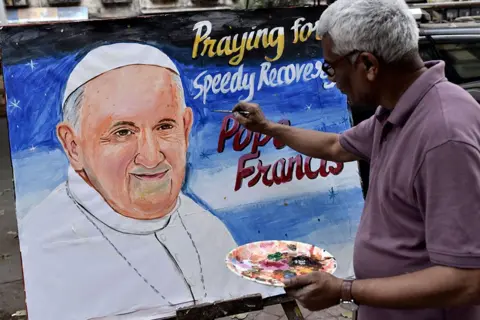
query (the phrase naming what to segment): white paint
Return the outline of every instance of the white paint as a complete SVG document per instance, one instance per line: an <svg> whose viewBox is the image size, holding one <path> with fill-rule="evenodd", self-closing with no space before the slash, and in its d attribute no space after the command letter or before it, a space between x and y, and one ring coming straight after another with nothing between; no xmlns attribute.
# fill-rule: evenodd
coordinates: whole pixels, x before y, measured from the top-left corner
<svg viewBox="0 0 480 320"><path fill-rule="evenodd" d="M266 201L290 199L299 196L315 193L327 193L332 187L337 191L360 187L357 163L353 162L344 164L343 172L336 176L330 174L326 177L318 177L312 180L305 177L301 180L296 180L295 174L292 181L278 185L275 184L270 187L265 186L260 180L255 186L250 188L246 185L255 174L243 180L242 188L235 192L234 189L237 173L237 167L227 167L221 170L207 170L197 171L193 179L191 180L192 186L198 196L209 204L214 209L219 209L229 207L235 207L248 204L260 203ZM272 164L283 155L272 154L260 157L264 165ZM211 192L210 185L219 185L223 187L217 192ZM245 167L257 165L258 159L247 161ZM318 164L316 160L312 166L314 170Z"/></svg>
<svg viewBox="0 0 480 320"><path fill-rule="evenodd" d="M212 76L208 71L204 71L197 76L193 81L193 87L200 91L195 95L194 99L202 98L203 103L206 104L208 94L211 93L215 94L223 93L221 94L233 93L241 91L248 91L248 96L243 100L249 101L253 98L255 87L255 73L243 73L244 65L238 67L237 72L227 72L223 74L219 73Z"/></svg>
<svg viewBox="0 0 480 320"><path fill-rule="evenodd" d="M86 209L80 210L66 193L65 183L61 184L23 219L19 225L20 240L24 269L26 293L26 302L29 308L29 319L61 319L68 320L103 319L115 319L119 315L128 315L127 319L155 319L174 315L177 308L191 304L192 293L199 303L203 303L258 293L266 296L285 293L281 290L246 281L228 270L224 262L226 255L237 245L223 223L186 196L180 193L176 207L168 216L153 220L135 220L121 215L112 210L100 195L70 168L69 173L69 192ZM95 294L101 287L101 294ZM216 235L213 242L211 234Z"/></svg>
<svg viewBox="0 0 480 320"><path fill-rule="evenodd" d="M243 95L238 100L251 101L254 97L256 91L260 91L264 87L274 87L315 80L321 78L323 85L323 89L328 90L335 87L335 83L327 81L328 77L322 70L322 61L318 60L312 62L300 63L294 63L283 66L275 67L271 62L263 62L260 66L260 71L248 73L244 71L244 64L240 65L234 72L229 71L224 73L209 74L209 71L203 71L194 79L192 84L194 89L196 90L194 99L201 99L204 105L207 103L209 95L214 95L241 92L246 92L247 96Z"/></svg>

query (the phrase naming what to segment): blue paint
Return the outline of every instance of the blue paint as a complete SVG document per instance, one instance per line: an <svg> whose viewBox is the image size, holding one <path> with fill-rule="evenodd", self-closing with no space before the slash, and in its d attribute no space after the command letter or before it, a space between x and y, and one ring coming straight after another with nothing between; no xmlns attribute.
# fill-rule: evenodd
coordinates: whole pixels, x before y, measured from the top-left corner
<svg viewBox="0 0 480 320"><path fill-rule="evenodd" d="M218 134L224 114L212 113L213 109L230 109L246 92L229 93L219 96L208 95L206 104L202 104L202 99L192 99L198 93L192 85L193 79L204 70L176 62L180 71L185 90L186 103L194 110L194 120L188 153L187 176L183 191L221 219L227 226L240 244L262 239L294 239L314 242L310 235L325 228L337 225L349 232L337 236L316 237L318 245L351 243L356 229L363 204L362 194L359 182L345 190L328 192L286 199L287 205L282 201L263 201L255 204L214 210L210 203L197 195L201 186L196 176L201 172L220 172L222 167L235 167L240 156L251 151L236 152L232 148L232 140L226 142L225 152L217 153ZM43 58L16 65L4 65L4 72L11 148L14 168L17 208L21 216L66 178L67 161L55 133L56 124L61 120L60 105L65 83L70 72L83 53ZM345 97L336 89L323 89L330 84L327 79L318 79L306 82L300 82L274 88L264 86L260 91L256 91L253 101L260 104L271 120L290 119L293 126L339 133L350 127ZM208 66L209 74L223 73L238 70L234 67ZM263 157L279 153L270 143L260 149ZM244 65L244 72L258 72L259 66ZM282 157L295 156L295 152L287 148L282 151ZM287 63L273 64L277 68ZM294 61L301 64L309 61ZM166 51L174 50L166 46Z"/></svg>
<svg viewBox="0 0 480 320"><path fill-rule="evenodd" d="M320 231L332 225L342 225L349 221L353 224L351 231L340 235L335 239L327 239L327 244L342 243L352 241L356 231L356 227L363 204L363 197L356 188L340 193L337 203L332 203L327 194L318 194L293 198L283 201L271 201L265 202L260 205L256 204L244 206L237 208L217 211L217 215L225 222L229 229L234 230L241 226L243 230L248 230L252 232L239 232L234 234L236 241L243 244L259 240L295 240L307 237L313 230ZM315 245L320 245L321 239Z"/></svg>

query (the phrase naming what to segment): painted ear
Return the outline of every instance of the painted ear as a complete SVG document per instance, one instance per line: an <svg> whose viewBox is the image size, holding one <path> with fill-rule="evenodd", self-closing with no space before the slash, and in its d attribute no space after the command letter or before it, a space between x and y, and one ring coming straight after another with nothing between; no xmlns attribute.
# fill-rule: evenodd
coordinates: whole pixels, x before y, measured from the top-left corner
<svg viewBox="0 0 480 320"><path fill-rule="evenodd" d="M58 124L56 130L57 136L64 150L64 151L68 158L70 163L74 170L78 171L83 169L83 165L80 159L80 148L78 144L78 139L75 134L74 129L67 123L63 122Z"/></svg>
<svg viewBox="0 0 480 320"><path fill-rule="evenodd" d="M183 118L184 125L184 129L186 145L188 148L189 140L189 136L192 128L193 122L193 112L191 108L190 107L186 107L184 111Z"/></svg>

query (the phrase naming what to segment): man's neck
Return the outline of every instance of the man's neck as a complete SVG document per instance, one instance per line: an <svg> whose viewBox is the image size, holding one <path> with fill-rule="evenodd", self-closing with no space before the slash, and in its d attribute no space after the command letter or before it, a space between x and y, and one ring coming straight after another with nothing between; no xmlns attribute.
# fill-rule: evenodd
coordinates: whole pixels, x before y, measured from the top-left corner
<svg viewBox="0 0 480 320"><path fill-rule="evenodd" d="M381 94L378 98L378 104L387 109L392 110L396 105L403 94L427 69L420 57L417 57L408 64L399 65L388 69L383 73L383 76L378 83L382 83L382 87L377 91Z"/></svg>

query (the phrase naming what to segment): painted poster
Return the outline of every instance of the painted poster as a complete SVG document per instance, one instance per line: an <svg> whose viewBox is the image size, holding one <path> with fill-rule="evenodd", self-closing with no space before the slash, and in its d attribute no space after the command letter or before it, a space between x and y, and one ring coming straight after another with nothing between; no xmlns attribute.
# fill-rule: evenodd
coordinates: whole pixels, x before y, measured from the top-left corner
<svg viewBox="0 0 480 320"><path fill-rule="evenodd" d="M340 133L350 127L346 99L322 71L322 53L319 39L315 39L315 24L322 11L318 8L248 11L217 11L174 14L130 19L4 27L1 33L9 131L14 174L19 233L25 280L27 306L30 320L73 319L153 319L173 315L178 307L260 293L265 297L285 293L280 289L275 289L240 278L226 268L224 260L229 251L239 245L258 240L296 240L321 246L333 254L338 260L337 276L351 276L353 243L363 204L362 192L356 163L334 163L301 155L274 139L246 131L227 114L212 112L217 109L231 109L240 99L259 103L268 117L288 125Z"/></svg>

